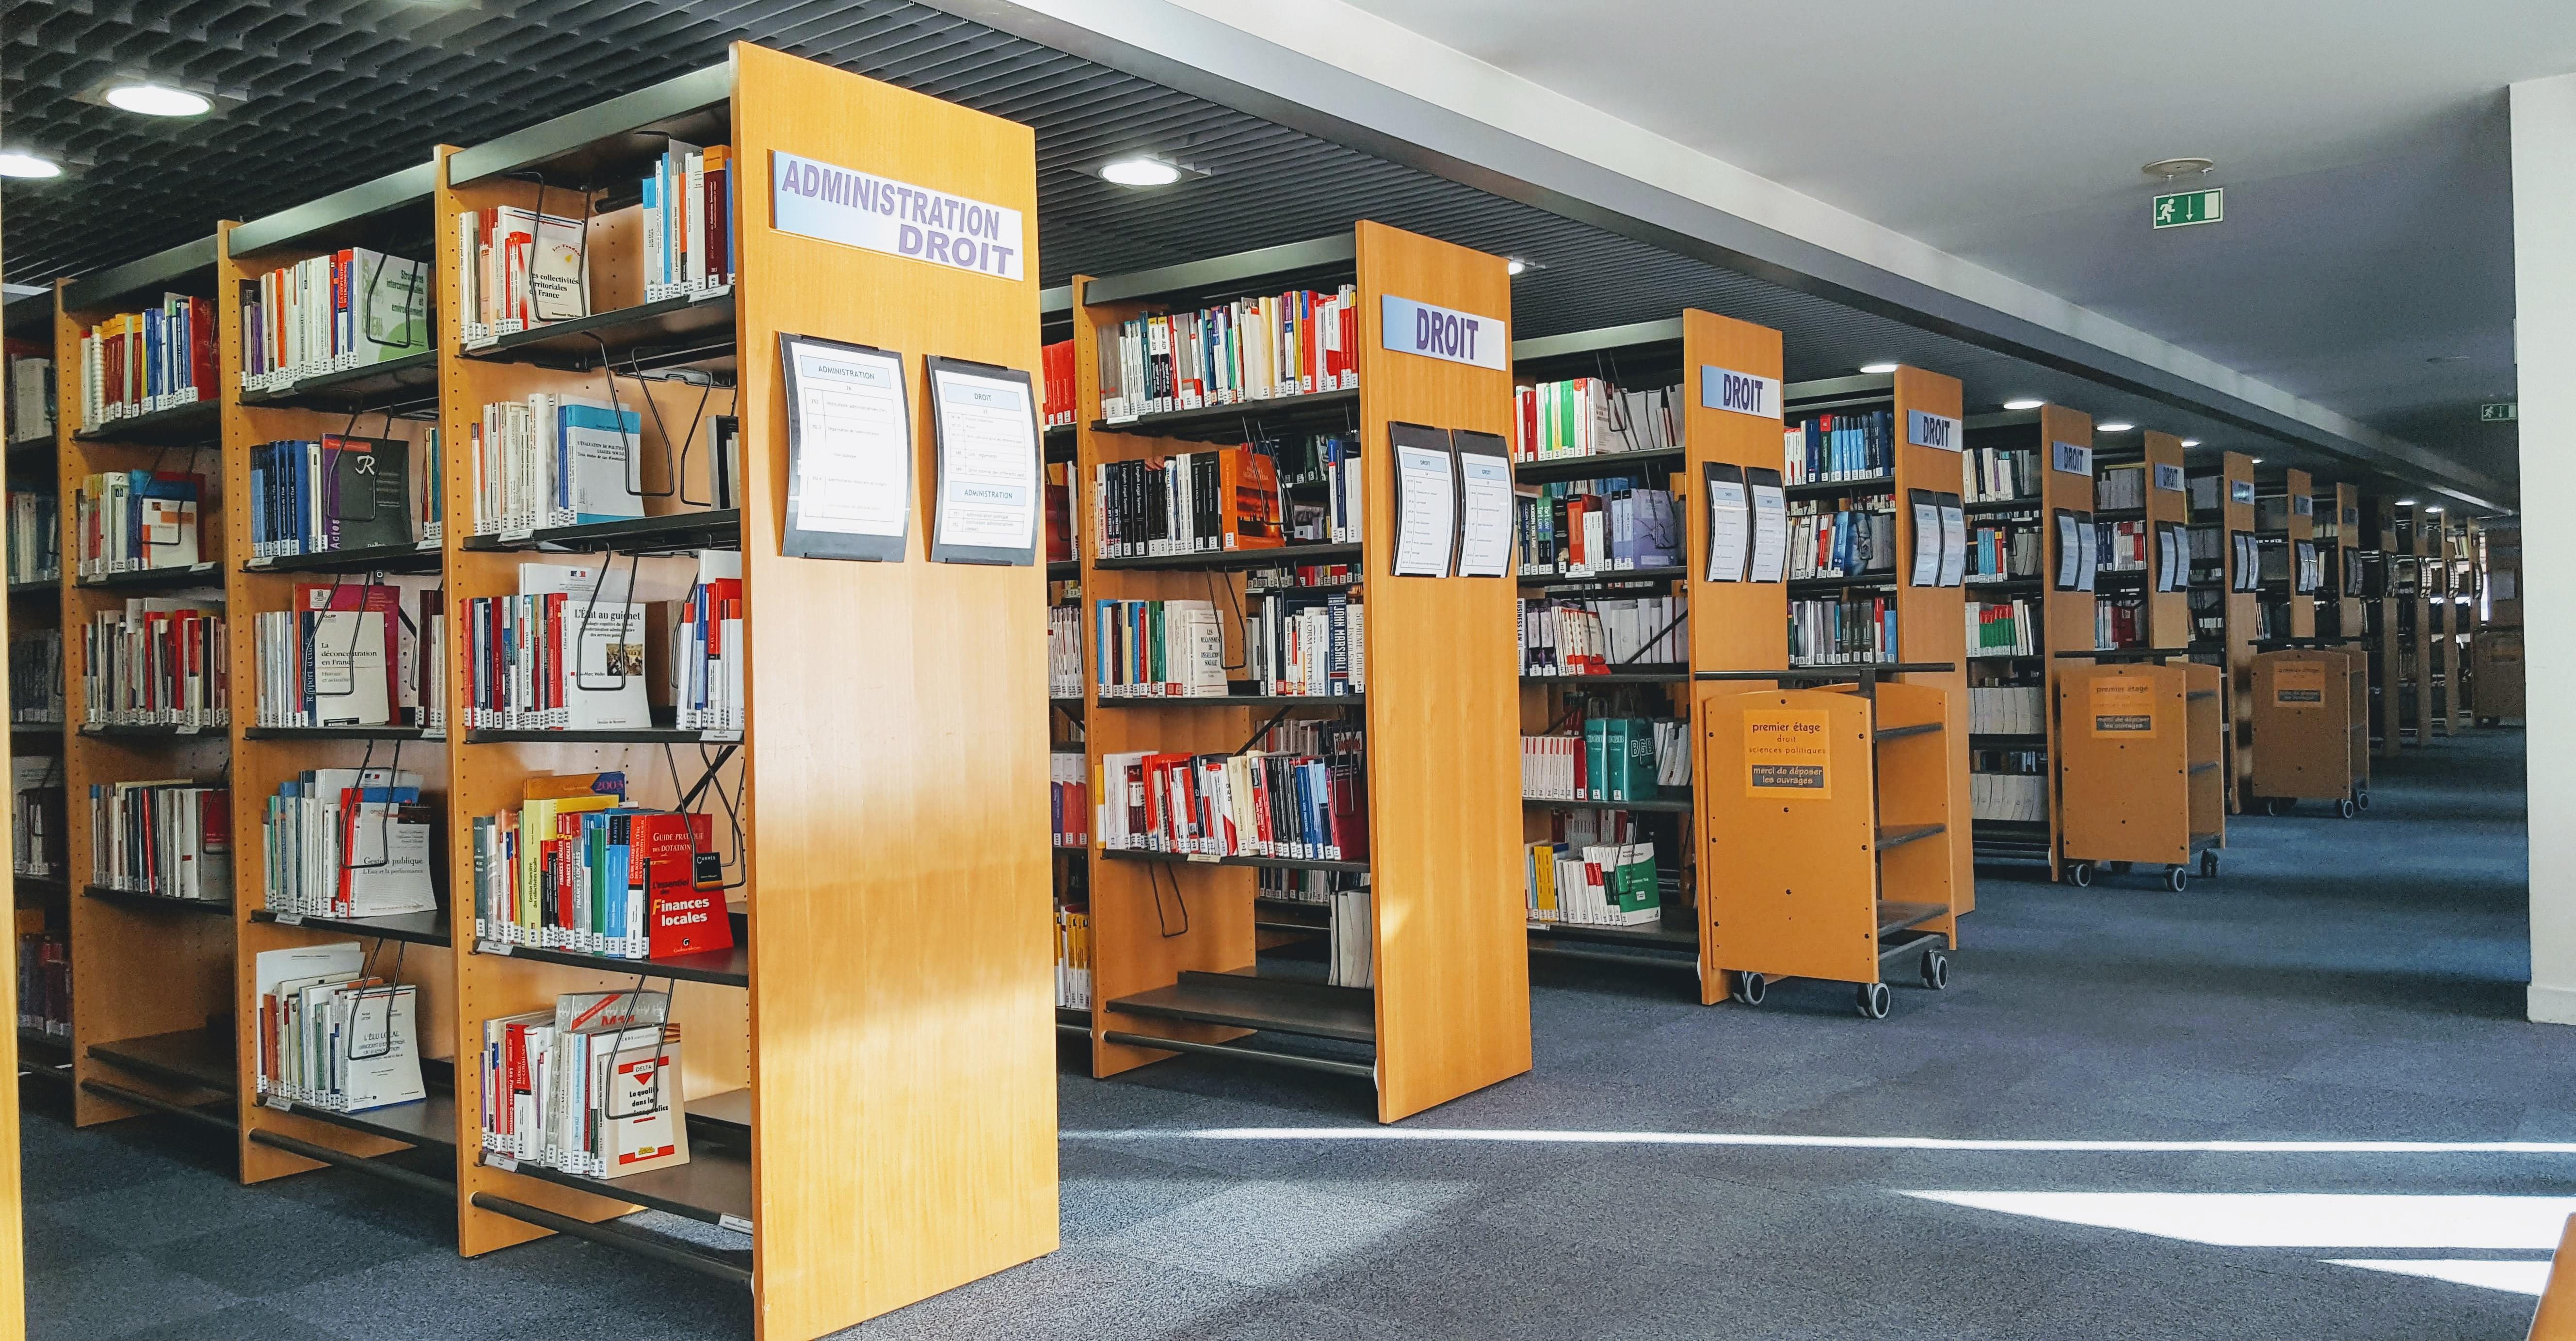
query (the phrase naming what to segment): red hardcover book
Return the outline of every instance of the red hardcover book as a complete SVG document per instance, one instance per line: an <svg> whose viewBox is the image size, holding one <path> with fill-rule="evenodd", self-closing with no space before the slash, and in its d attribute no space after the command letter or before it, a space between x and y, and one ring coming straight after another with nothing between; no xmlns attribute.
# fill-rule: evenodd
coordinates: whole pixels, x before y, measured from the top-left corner
<svg viewBox="0 0 2576 1341"><path fill-rule="evenodd" d="M644 888L649 957L657 958L730 949L734 942L722 888L700 886L696 877L697 854L712 850L712 820L705 814L654 813L632 816L630 828L634 850L630 860L631 879Z"/></svg>

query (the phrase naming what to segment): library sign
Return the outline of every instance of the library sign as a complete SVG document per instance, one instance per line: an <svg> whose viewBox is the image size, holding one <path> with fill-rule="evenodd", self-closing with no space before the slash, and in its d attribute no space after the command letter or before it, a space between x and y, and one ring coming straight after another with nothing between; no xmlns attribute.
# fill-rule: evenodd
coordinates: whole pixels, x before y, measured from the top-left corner
<svg viewBox="0 0 2576 1341"><path fill-rule="evenodd" d="M1390 294L1382 295L1381 342L1384 349L1496 370L1508 368L1508 340L1505 323L1500 319L1447 309Z"/></svg>
<svg viewBox="0 0 2576 1341"><path fill-rule="evenodd" d="M1023 220L1019 211L772 150L773 221L777 230L1014 281L1024 278Z"/></svg>
<svg viewBox="0 0 2576 1341"><path fill-rule="evenodd" d="M1830 715L1819 711L1745 709L1743 713L1747 796L1759 798L1831 800Z"/></svg>

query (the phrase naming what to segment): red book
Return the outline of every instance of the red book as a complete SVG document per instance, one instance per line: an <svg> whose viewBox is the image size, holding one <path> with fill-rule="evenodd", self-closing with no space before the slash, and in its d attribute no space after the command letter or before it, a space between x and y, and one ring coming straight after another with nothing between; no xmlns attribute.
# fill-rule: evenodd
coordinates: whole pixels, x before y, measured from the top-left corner
<svg viewBox="0 0 2576 1341"><path fill-rule="evenodd" d="M696 872L698 854L712 850L711 816L702 814L655 813L632 817L633 867L644 881L648 954L652 959L730 949L734 942L722 888L699 885Z"/></svg>

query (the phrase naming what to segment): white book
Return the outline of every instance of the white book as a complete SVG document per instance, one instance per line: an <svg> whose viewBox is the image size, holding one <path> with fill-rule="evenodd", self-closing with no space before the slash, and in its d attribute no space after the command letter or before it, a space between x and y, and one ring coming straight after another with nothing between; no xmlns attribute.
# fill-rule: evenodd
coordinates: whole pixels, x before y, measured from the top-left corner
<svg viewBox="0 0 2576 1341"><path fill-rule="evenodd" d="M417 988L408 984L377 988L347 989L335 994L335 1009L340 1018L339 1083L335 1086L338 1110L354 1112L425 1099L417 1045Z"/></svg>

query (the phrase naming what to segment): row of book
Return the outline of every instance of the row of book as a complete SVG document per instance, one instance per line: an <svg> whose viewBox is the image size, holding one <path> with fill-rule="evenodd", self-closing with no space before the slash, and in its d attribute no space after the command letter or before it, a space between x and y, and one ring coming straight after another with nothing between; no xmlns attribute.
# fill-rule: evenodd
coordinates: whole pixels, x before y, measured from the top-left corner
<svg viewBox="0 0 2576 1341"><path fill-rule="evenodd" d="M2035 449L1986 448L1970 447L1961 453L1963 499L1969 503L2002 502L2026 499L2036 500L2041 492L2041 458Z"/></svg>
<svg viewBox="0 0 2576 1341"><path fill-rule="evenodd" d="M1296 290L1275 296L1249 297L1193 310L1130 319L1104 335L1101 353L1102 415L1113 421L1149 414L1259 401L1357 387L1357 287L1346 284L1334 292Z"/></svg>
<svg viewBox="0 0 2576 1341"><path fill-rule="evenodd" d="M1658 923L1662 917L1661 892L1652 842L1576 846L1568 843L1533 843L1527 848L1525 867L1528 918L1532 923L1625 927Z"/></svg>
<svg viewBox="0 0 2576 1341"><path fill-rule="evenodd" d="M21 353L21 342L12 340L7 343L7 442L14 445L51 440L56 435L58 390L52 358L33 351L41 347L27 341L24 346L29 352Z"/></svg>
<svg viewBox="0 0 2576 1341"><path fill-rule="evenodd" d="M438 429L432 427L421 443L330 434L311 440L282 440L253 445L249 457L252 557L282 557L437 540L440 534L442 465Z"/></svg>
<svg viewBox="0 0 2576 1341"><path fill-rule="evenodd" d="M258 1016L255 1031L254 1089L260 1100L353 1114L426 1098L420 1062L418 986L376 973L361 943L349 941L263 951L253 957Z"/></svg>
<svg viewBox="0 0 2576 1341"><path fill-rule="evenodd" d="M1976 734L2042 735L2046 731L2045 688L2038 685L1972 685L1969 689L1969 732Z"/></svg>
<svg viewBox="0 0 2576 1341"><path fill-rule="evenodd" d="M1244 587L1247 595L1267 591L1288 591L1351 587L1361 583L1363 574L1362 564L1342 562L1338 563L1297 563L1245 570Z"/></svg>
<svg viewBox="0 0 2576 1341"><path fill-rule="evenodd" d="M436 858L437 806L424 804L420 773L389 767L307 769L285 781L265 801L262 814L262 907L285 917L376 918L431 912L438 907L433 867Z"/></svg>
<svg viewBox="0 0 2576 1341"><path fill-rule="evenodd" d="M633 566L521 564L516 595L467 599L460 611L468 655L467 728L514 730L643 730L656 725L650 667L657 660L667 668L667 696L681 730L738 732L744 728L742 595L738 551L699 551L695 578L680 601L632 600L648 592Z"/></svg>
<svg viewBox="0 0 2576 1341"><path fill-rule="evenodd" d="M1043 345L1041 352L1042 391L1042 423L1048 427L1072 426L1076 421L1079 397L1074 342L1068 339Z"/></svg>
<svg viewBox="0 0 2576 1341"><path fill-rule="evenodd" d="M1789 579L1846 578L1894 574L1896 563L1896 521L1892 496L1875 495L1869 497L1832 500L1831 506L1805 499L1793 504L1788 520Z"/></svg>
<svg viewBox="0 0 2576 1341"><path fill-rule="evenodd" d="M1519 598L1520 675L1571 677L1606 674L1628 669L1679 665L1688 661L1684 600L1676 595L1576 598Z"/></svg>
<svg viewBox="0 0 2576 1341"><path fill-rule="evenodd" d="M1089 768L1086 754L1078 751L1056 750L1049 755L1050 802L1052 845L1058 848L1082 849L1089 847L1091 810L1089 793Z"/></svg>
<svg viewBox="0 0 2576 1341"><path fill-rule="evenodd" d="M1668 787L1687 791L1690 781L1688 724L1674 720L1618 716L1592 716L1585 721L1579 731L1522 736L1523 795L1525 799L1625 803L1657 801Z"/></svg>
<svg viewBox="0 0 2576 1341"><path fill-rule="evenodd" d="M1092 1006L1092 975L1094 950L1087 910L1070 908L1060 905L1054 909L1054 958L1055 1004L1058 1009L1089 1010Z"/></svg>
<svg viewBox="0 0 2576 1341"><path fill-rule="evenodd" d="M2144 571L2154 562L2152 529L2145 521L2122 521L2094 526L2097 572Z"/></svg>
<svg viewBox="0 0 2576 1341"><path fill-rule="evenodd" d="M680 729L739 733L747 729L745 614L740 550L704 550L696 553L696 572L687 596L679 603L672 637L672 695ZM611 665L603 665L598 671L642 669L634 647L624 647ZM599 673L585 666L585 674Z"/></svg>
<svg viewBox="0 0 2576 1341"><path fill-rule="evenodd" d="M84 725L111 726L163 725L215 729L229 725L229 648L223 604L214 600L176 596L131 598L116 607L99 610L81 630L83 649Z"/></svg>
<svg viewBox="0 0 2576 1341"><path fill-rule="evenodd" d="M93 430L117 421L216 398L216 324L212 303L201 297L165 292L157 306L104 319L82 334L78 343L83 400L82 427Z"/></svg>
<svg viewBox="0 0 2576 1341"><path fill-rule="evenodd" d="M1374 988L1374 947L1375 941L1371 894L1364 875L1355 878L1344 876L1350 883L1329 886L1323 900L1328 907L1327 985L1357 988Z"/></svg>
<svg viewBox="0 0 2576 1341"><path fill-rule="evenodd" d="M14 754L9 761L12 796L12 870L13 874L55 879L67 874L65 778L60 754Z"/></svg>
<svg viewBox="0 0 2576 1341"><path fill-rule="evenodd" d="M212 496L205 477L183 471L111 471L84 477L74 488L76 576L87 578L128 571L190 566L201 561L200 512Z"/></svg>
<svg viewBox="0 0 2576 1341"><path fill-rule="evenodd" d="M1832 413L1815 415L1785 429L1783 484L1793 484L1860 480L1891 476L1894 468L1895 435L1893 411L1879 410L1854 413Z"/></svg>
<svg viewBox="0 0 2576 1341"><path fill-rule="evenodd" d="M1051 605L1048 611L1048 656L1049 696L1056 699L1077 699L1084 695L1081 653L1082 611L1078 605Z"/></svg>
<svg viewBox="0 0 2576 1341"><path fill-rule="evenodd" d="M2046 822L2048 818L2048 778L2044 775L1971 770L1971 817L1976 820L2030 823Z"/></svg>
<svg viewBox="0 0 2576 1341"><path fill-rule="evenodd" d="M65 721L64 679L62 656L62 634L59 629L45 628L12 637L9 642L8 663L10 720L12 724L61 726Z"/></svg>
<svg viewBox="0 0 2576 1341"><path fill-rule="evenodd" d="M362 248L348 248L303 260L261 274L243 296L240 384L243 391L279 391L303 379L370 366L427 351L431 341L431 276L428 264Z"/></svg>
<svg viewBox="0 0 2576 1341"><path fill-rule="evenodd" d="M1274 459L1245 444L1160 457L1101 463L1095 467L1093 516L1098 558L1161 556L1273 548L1283 545L1284 504Z"/></svg>
<svg viewBox="0 0 2576 1341"><path fill-rule="evenodd" d="M1205 600L1102 600L1093 602L1093 674L1100 697L1222 697L1228 695L1223 624L1213 603Z"/></svg>
<svg viewBox="0 0 2576 1341"><path fill-rule="evenodd" d="M18 908L16 1000L19 1029L68 1043L72 1030L71 962L67 930L45 928L43 908Z"/></svg>
<svg viewBox="0 0 2576 1341"><path fill-rule="evenodd" d="M1238 754L1127 752L1104 754L1091 795L1098 800L1093 831L1100 847L1190 855L1349 861L1368 860L1362 735L1359 726L1345 723L1296 721L1275 724L1252 749Z"/></svg>
<svg viewBox="0 0 2576 1341"><path fill-rule="evenodd" d="M255 614L254 633L257 672L256 724L267 729L354 726L444 727L445 630L443 596L433 576L376 582L307 582L292 587L290 609Z"/></svg>
<svg viewBox="0 0 2576 1341"><path fill-rule="evenodd" d="M1513 459L1533 462L1642 451L1669 451L1684 443L1683 392L1680 385L1630 392L1594 376L1518 387L1516 391L1516 436Z"/></svg>
<svg viewBox="0 0 2576 1341"><path fill-rule="evenodd" d="M475 935L480 943L567 951L625 960L643 960L727 950L734 944L710 815L630 805L623 773L609 772L527 778L519 808L472 820Z"/></svg>
<svg viewBox="0 0 2576 1341"><path fill-rule="evenodd" d="M1334 589L1316 592L1267 592L1260 595L1244 615L1244 665L1258 694L1337 697L1363 693L1366 687L1365 606L1353 591Z"/></svg>
<svg viewBox="0 0 2576 1341"><path fill-rule="evenodd" d="M2106 597L2095 602L2095 648L2106 650L2147 646L2149 620L2143 600L2135 597L2123 598Z"/></svg>
<svg viewBox="0 0 2576 1341"><path fill-rule="evenodd" d="M1966 651L1971 658L1994 656L2034 656L2039 654L2039 600L2016 597L2005 601L1971 600L1966 603Z"/></svg>
<svg viewBox="0 0 2576 1341"><path fill-rule="evenodd" d="M1984 521L1970 528L1965 558L1963 583L1970 585L2038 577L2043 569L2045 538L2035 514L2027 518L2018 516L1992 521Z"/></svg>
<svg viewBox="0 0 2576 1341"><path fill-rule="evenodd" d="M1519 574L1523 576L1583 576L1677 566L1687 538L1677 497L1668 489L1648 487L1644 478L1613 477L1528 485L1517 491L1515 516L1520 552Z"/></svg>
<svg viewBox="0 0 2576 1341"><path fill-rule="evenodd" d="M515 206L501 206L460 212L455 218L459 246L457 291L463 340L468 348L550 323L585 316L589 313L587 227L583 220Z"/></svg>
<svg viewBox="0 0 2576 1341"><path fill-rule="evenodd" d="M1073 466L1071 462L1049 461L1043 463L1045 559L1048 563L1070 562L1076 558L1073 501Z"/></svg>
<svg viewBox="0 0 2576 1341"><path fill-rule="evenodd" d="M8 545L7 580L12 585L29 582L59 580L61 573L61 532L55 491L49 490L9 490L8 495L7 539Z"/></svg>
<svg viewBox="0 0 2576 1341"><path fill-rule="evenodd" d="M2144 509L2148 466L2142 464L2105 468L2096 475L2094 506L2099 510L2108 511Z"/></svg>
<svg viewBox="0 0 2576 1341"><path fill-rule="evenodd" d="M1790 664L1795 667L1890 662L1899 660L1898 618L1897 603L1891 595L1826 599L1798 599L1790 601L1789 636Z"/></svg>
<svg viewBox="0 0 2576 1341"><path fill-rule="evenodd" d="M731 150L726 144L701 147L670 139L655 164L655 172L640 181L643 301L711 295L731 285L735 272L736 223L730 170Z"/></svg>
<svg viewBox="0 0 2576 1341"><path fill-rule="evenodd" d="M93 783L89 798L91 869L87 882L99 887L176 899L229 903L231 897L231 843L229 796L225 788L185 779Z"/></svg>
<svg viewBox="0 0 2576 1341"><path fill-rule="evenodd" d="M486 403L471 430L470 459L475 534L504 534L544 527L562 527L638 518L644 515L644 485L639 473L641 414L637 409L539 391L519 400Z"/></svg>
<svg viewBox="0 0 2576 1341"><path fill-rule="evenodd" d="M480 1140L484 1160L509 1167L534 1166L597 1179L612 1179L689 1162L688 1128L683 1115L681 1029L669 1021L669 992L566 993L549 1009L485 1020L479 1056Z"/></svg>

